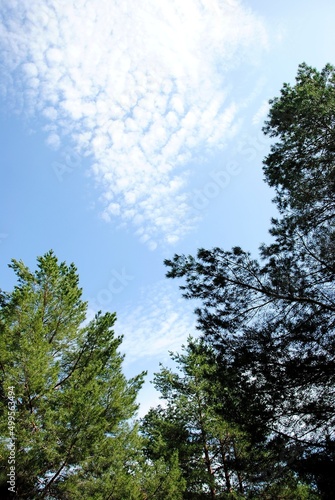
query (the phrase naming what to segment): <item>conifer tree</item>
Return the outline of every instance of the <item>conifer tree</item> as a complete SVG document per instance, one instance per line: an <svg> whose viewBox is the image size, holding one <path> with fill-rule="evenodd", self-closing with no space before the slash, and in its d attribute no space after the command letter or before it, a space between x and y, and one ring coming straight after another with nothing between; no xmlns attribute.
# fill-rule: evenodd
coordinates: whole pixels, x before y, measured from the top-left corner
<svg viewBox="0 0 335 500"><path fill-rule="evenodd" d="M74 264L59 263L52 251L38 258L37 270L33 273L20 261L13 260L11 266L17 277L17 284L11 293L1 293L0 314L0 406L1 418L0 422L1 488L4 499L8 493L7 476L10 438L8 431L9 392L15 396L15 494L8 497L27 498L93 498L142 499L140 485L141 476L137 475L139 446L137 427L131 423L137 409L136 396L143 382L143 373L129 380L122 373L123 356L118 351L123 338L115 336L113 328L116 318L112 313L97 314L93 320L85 323L86 303L82 301L78 275Z"/></svg>
<svg viewBox="0 0 335 500"><path fill-rule="evenodd" d="M238 381L244 380L248 388L245 392L247 412L234 415L237 422L241 416L245 426L258 415L260 426L265 425L269 440L277 450L278 462L317 488L322 498L331 499L335 488L334 478L335 456L335 347L334 325L335 301L334 297L335 183L335 69L328 64L321 72L302 63L299 67L295 85L284 84L279 97L270 101L270 109L264 132L276 140L264 162L265 179L276 191L275 203L279 213L278 218L271 221L272 243L260 246L260 259L252 258L248 252L238 247L228 250L219 248L198 250L197 257L178 255L165 263L169 267L168 278L184 277L186 281L182 288L185 298L201 300L197 311L199 328L222 361L237 377ZM248 405L248 394L253 394L255 404ZM259 415L257 407L265 410Z"/></svg>
<svg viewBox="0 0 335 500"><path fill-rule="evenodd" d="M159 455L165 456L177 450L180 462L187 484L187 491L183 498L217 498L224 492L228 493L234 491L238 494L244 491L244 473L242 465L246 451L249 445L246 433L239 430L238 426L229 423L224 414L219 412L217 407L218 397L214 374L217 369L213 351L202 342L190 338L182 353L171 353L171 359L175 361L178 373L162 366L160 372L155 374L154 383L166 402L165 408L159 407L150 411L143 421L145 431L151 440L148 448L152 456ZM253 466L255 471L255 460Z"/></svg>
<svg viewBox="0 0 335 500"><path fill-rule="evenodd" d="M249 425L244 421L250 414L247 407L241 406L247 402L244 394L243 381L230 380L231 371L226 373L226 387L221 388L223 365L218 363L213 350L202 341L189 338L188 343L181 354L171 354L172 359L176 362L177 371L161 366L160 372L155 374L154 383L165 401L164 405L150 410L142 422L142 431L147 442L146 453L150 459L155 460L159 457L169 458L177 453L180 466L187 487L183 496L184 500L267 498L283 498L301 500L318 498L313 495L308 485L299 482L292 472L285 470L275 453L273 443L269 443L266 434L261 434L259 427L257 433L251 434L255 427L251 421ZM239 413L239 419L233 419ZM253 395L249 395L250 403Z"/></svg>

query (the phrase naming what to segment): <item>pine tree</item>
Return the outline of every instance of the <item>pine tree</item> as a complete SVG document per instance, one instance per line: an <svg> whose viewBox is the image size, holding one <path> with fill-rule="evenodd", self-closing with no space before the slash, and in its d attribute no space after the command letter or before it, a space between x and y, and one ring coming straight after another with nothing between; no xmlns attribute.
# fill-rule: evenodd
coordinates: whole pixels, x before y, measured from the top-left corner
<svg viewBox="0 0 335 500"><path fill-rule="evenodd" d="M189 338L188 343L181 354L171 354L171 358L176 362L178 373L161 366L160 372L155 374L154 385L161 393L166 404L164 408L160 407L150 410L143 420L143 431L148 440L147 449L148 456L154 459L160 456L169 457L177 451L180 464L187 486L184 498L221 498L223 494L243 495L246 486L251 476L254 481L257 474L257 453L252 451L247 432L240 429L238 424L230 422L227 408L223 410L215 373L218 368L213 351L203 343ZM252 473L245 466L247 457L252 463ZM230 400L238 400L236 390L234 395L230 392Z"/></svg>
<svg viewBox="0 0 335 500"><path fill-rule="evenodd" d="M99 314L91 321L85 323L86 303L82 301L78 275L75 266L59 263L52 251L39 258L37 270L33 273L20 261L13 261L11 266L17 277L17 284L11 293L1 293L0 313L1 427L1 491L8 492L7 474L11 440L8 431L8 414L11 409L15 409L15 489L17 498L80 498L84 492L87 498L142 498L140 493L136 494L135 474L138 467L135 460L138 449L138 431L131 422L137 409L136 396L143 382L143 373L129 380L122 373L123 356L118 352L123 337L116 337L113 331L116 315L111 313Z"/></svg>
<svg viewBox="0 0 335 500"><path fill-rule="evenodd" d="M299 68L295 85L284 84L280 97L273 99L264 132L277 140L264 162L265 179L276 191L275 203L280 215L271 222L272 243L260 246L260 259L255 259L247 252L236 246L230 251L217 248L210 250L200 249L195 257L181 255L165 262L169 268L168 277L185 277L186 283L181 287L186 298L200 299L201 304L197 310L199 330L239 381L244 380L246 404L250 393L254 395L255 404L251 404L249 415L241 413L246 426L253 415L259 419L259 428L266 427L269 440L282 465L313 485L317 485L323 499L332 498L334 489L335 445L335 371L334 302L335 181L335 69L329 64L320 72L303 64ZM265 410L259 414L256 407Z"/></svg>

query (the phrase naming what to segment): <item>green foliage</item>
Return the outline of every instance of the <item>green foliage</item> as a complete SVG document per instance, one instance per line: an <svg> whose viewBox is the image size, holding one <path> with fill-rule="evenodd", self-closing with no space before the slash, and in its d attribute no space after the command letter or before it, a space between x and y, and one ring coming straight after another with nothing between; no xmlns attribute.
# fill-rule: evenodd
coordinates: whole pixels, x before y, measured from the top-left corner
<svg viewBox="0 0 335 500"><path fill-rule="evenodd" d="M329 64L320 72L302 63L299 67L295 85L284 84L280 96L270 101L271 109L263 131L271 137L277 138L277 142L272 146L270 155L264 160L264 172L269 185L275 187L277 193L276 202L281 211L286 213L288 208L297 214L301 226L309 220L314 226L328 217L332 218L334 207L335 174L334 170L335 150L335 133L334 129L335 109L335 68Z"/></svg>
<svg viewBox="0 0 335 500"><path fill-rule="evenodd" d="M54 254L50 252L38 259L38 269L34 274L21 262L13 261L11 266L17 276L18 282L12 293L3 294L0 312L1 422L1 453L2 487L6 480L8 448L7 408L9 387L13 387L16 405L15 421L16 455L16 489L18 498L76 498L87 490L87 498L106 498L108 491L116 491L113 498L132 498L129 493L134 483L132 458L138 448L137 430L130 422L137 408L135 399L143 381L143 374L127 381L122 372L123 356L117 351L123 339L114 335L115 314L97 314L95 318L85 325L86 304L81 299L78 276L74 266L58 262Z"/></svg>
<svg viewBox="0 0 335 500"><path fill-rule="evenodd" d="M275 202L279 216L271 221L272 243L260 246L260 258L256 259L240 248L199 250L196 257L179 255L165 262L169 269L168 278L184 278L183 293L186 298L198 300L197 316L202 338L196 341L190 338L182 353L170 355L177 366L176 372L162 366L154 381L167 405L150 410L139 426L135 421L137 394L143 382L143 373L129 380L122 373L123 356L118 352L123 338L114 336L115 313L98 314L88 323L76 268L59 262L51 251L38 259L37 271L32 272L22 263L14 260L11 266L17 277L17 284L11 293L0 292L0 494L8 497L7 475L11 443L8 425L9 409L15 407L16 498L145 500L264 499L332 500L335 489L335 297L335 69L328 64L321 72L302 63L299 67L295 85L284 84L279 97L273 99L264 132L276 140L264 162L265 180L276 192Z"/></svg>
<svg viewBox="0 0 335 500"><path fill-rule="evenodd" d="M232 400L239 405L239 395L237 389L229 391L230 407L226 408L222 403L221 387L218 382L217 371L222 368L217 362L213 350L200 341L190 339L182 354L171 354L172 359L176 362L179 372L176 373L162 366L160 372L155 375L154 383L166 401L166 408L151 409L142 422L143 433L147 440L147 453L150 458L155 459L159 456L169 457L177 451L180 464L187 486L184 498L222 498L236 498L243 493L248 482L256 481L259 465L264 466L265 451L260 449L255 442L251 443L251 436L234 422L231 413Z"/></svg>
<svg viewBox="0 0 335 500"><path fill-rule="evenodd" d="M147 500L151 499L160 500L182 500L184 491L186 486L186 482L182 475L178 459L178 454L174 451L167 460L164 456L152 461L150 459L142 468L142 479L143 485L142 490L146 495L142 497Z"/></svg>
<svg viewBox="0 0 335 500"><path fill-rule="evenodd" d="M258 484L265 480L273 488L279 478L292 476L318 489L321 498L331 499L335 490L334 475L335 411L335 339L334 335L335 231L335 69L328 64L321 72L302 64L299 68L295 86L284 84L280 97L273 99L264 132L277 140L264 162L265 179L276 191L275 201L280 217L272 220L270 231L274 242L260 247L260 259L253 259L249 253L236 246L230 252L219 248L210 250L200 249L195 257L181 255L165 262L169 269L167 277L182 277L186 280L181 288L186 298L201 301L197 312L199 328L205 340L214 350L223 369L217 371L222 409L230 423L234 422L261 446L262 440L269 457L263 464L263 471L267 471L267 478L258 477ZM268 493L276 497L299 498L297 490L290 486L287 493ZM236 388L240 388L240 395L236 399ZM225 391L232 394L232 398L225 397Z"/></svg>

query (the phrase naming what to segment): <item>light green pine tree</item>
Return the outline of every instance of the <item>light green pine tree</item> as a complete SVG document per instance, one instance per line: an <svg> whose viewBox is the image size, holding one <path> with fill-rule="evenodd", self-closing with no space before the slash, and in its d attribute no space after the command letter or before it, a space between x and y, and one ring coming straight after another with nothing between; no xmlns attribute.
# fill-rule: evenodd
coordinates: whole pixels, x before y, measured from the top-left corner
<svg viewBox="0 0 335 500"><path fill-rule="evenodd" d="M97 314L94 319L84 326L86 303L82 301L78 275L74 264L59 263L52 251L38 259L37 272L31 272L23 263L14 260L11 265L17 277L17 284L11 293L0 293L0 371L1 381L0 420L1 491L6 495L8 491L7 479L10 438L8 428L8 394L11 387L15 397L15 489L17 498L79 498L86 490L88 498L109 498L121 499L143 498L132 493L140 479L133 480L139 466L133 460L138 452L139 442L137 429L130 423L137 409L136 396L143 382L143 373L128 381L122 373L123 356L118 351L123 337L116 337L112 329L116 319L115 313Z"/></svg>

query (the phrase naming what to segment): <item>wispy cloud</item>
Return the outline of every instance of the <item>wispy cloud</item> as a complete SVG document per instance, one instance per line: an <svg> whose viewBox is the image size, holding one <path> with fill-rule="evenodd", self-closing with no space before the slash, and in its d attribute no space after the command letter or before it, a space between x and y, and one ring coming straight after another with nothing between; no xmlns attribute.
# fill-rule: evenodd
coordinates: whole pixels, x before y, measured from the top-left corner
<svg viewBox="0 0 335 500"><path fill-rule="evenodd" d="M165 359L168 355L168 351L179 351L182 344L186 343L187 337L198 335L195 326L196 318L193 312L195 305L188 302L181 298L179 289L164 280L142 290L142 295L137 302L123 308L118 315L118 319L115 330L117 334L124 335L124 341L122 345L122 350L127 353L126 359L127 364L144 358L152 360L156 358Z"/></svg>
<svg viewBox="0 0 335 500"><path fill-rule="evenodd" d="M263 122L269 111L269 104L268 100L264 100L254 115L252 119L252 124L254 125L258 125L259 123Z"/></svg>
<svg viewBox="0 0 335 500"><path fill-rule="evenodd" d="M16 109L43 117L50 147L59 148L63 135L70 137L79 153L92 157L91 172L100 187L103 218L107 221L116 219L134 227L139 238L153 250L159 242L174 243L193 226L186 187L190 174L186 167L203 148L222 147L230 136L236 132L235 123L241 104L232 99L227 75L231 69L256 57L267 44L266 32L262 22L237 0L148 0L143 2L104 0L1 0L0 49L3 62L0 91L16 101Z"/></svg>

